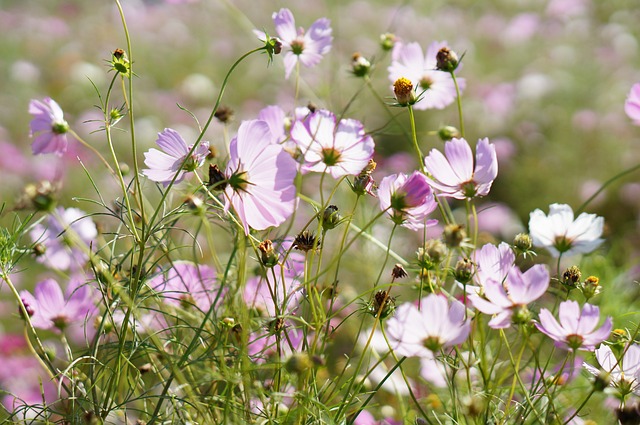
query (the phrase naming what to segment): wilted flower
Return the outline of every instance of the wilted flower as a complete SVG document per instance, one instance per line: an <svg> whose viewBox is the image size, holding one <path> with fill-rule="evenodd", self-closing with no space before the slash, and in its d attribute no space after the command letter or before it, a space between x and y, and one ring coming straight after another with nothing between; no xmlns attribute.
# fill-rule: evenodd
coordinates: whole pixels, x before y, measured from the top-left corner
<svg viewBox="0 0 640 425"><path fill-rule="evenodd" d="M625 102L624 108L627 115L632 120L635 125L640 125L640 83L635 83L632 87Z"/></svg>
<svg viewBox="0 0 640 425"><path fill-rule="evenodd" d="M294 180L297 173L297 164L289 154L281 146L276 143L267 123L260 120L242 121L237 136L230 142L230 158L225 171L228 184L225 190L225 208L226 212L232 206L239 218L247 235L250 227L257 230L263 230L281 224L293 213L297 200Z"/></svg>
<svg viewBox="0 0 640 425"><path fill-rule="evenodd" d="M365 133L363 125L359 121L352 119L343 119L338 122L336 117L332 112L325 110L317 110L304 121L299 120L294 123L291 130L291 137L297 144L304 157L303 171L321 172L328 172L334 179L349 175L358 175L368 164L374 153L374 140Z"/></svg>
<svg viewBox="0 0 640 425"><path fill-rule="evenodd" d="M586 303L580 312L579 304L575 301L565 301L560 304L559 309L559 313L560 323L555 319L550 311L544 308L540 310L539 317L539 323L535 323L537 328L552 339L555 340L557 345L573 350L579 350L593 351L595 347L608 337L612 329L612 318L608 316L605 322L599 329L595 329L599 320L599 307Z"/></svg>
<svg viewBox="0 0 640 425"><path fill-rule="evenodd" d="M451 75L437 70L437 61L436 56L439 50L447 45L443 42L432 42L424 55L420 44L414 43L405 44L398 42L393 49L392 56L392 62L388 69L390 79L392 83L403 77L409 79L420 95L424 90L424 94L414 106L415 110L433 109L431 108L442 109L454 102L457 96L454 82ZM464 79L457 79L460 89L464 89L465 83Z"/></svg>
<svg viewBox="0 0 640 425"><path fill-rule="evenodd" d="M272 16L277 34L282 44L282 49L286 51L284 55L285 77L288 78L298 61L307 67L312 67L318 64L324 55L330 51L333 38L329 19L325 18L320 18L313 23L307 32L302 28L296 28L294 16L289 9L283 8L278 13L274 12ZM266 39L265 34L260 31L253 31L260 39Z"/></svg>
<svg viewBox="0 0 640 425"><path fill-rule="evenodd" d="M34 116L30 123L30 136L35 138L32 144L32 150L33 154L40 154L53 153L60 156L67 151L68 142L66 133L68 132L69 127L63 116L63 111L55 101L50 98L46 98L42 101L36 100L31 100L29 104L29 113Z"/></svg>
<svg viewBox="0 0 640 425"><path fill-rule="evenodd" d="M401 173L388 176L381 181L378 190L378 195L381 209L389 214L395 223L409 228L413 230L418 230L422 229L426 226L432 226L438 221L434 220L426 220L427 216L435 209L437 205L427 179L422 173L416 171L409 176Z"/></svg>
<svg viewBox="0 0 640 425"><path fill-rule="evenodd" d="M487 138L479 140L476 149L475 167L472 151L466 139L454 139L445 143L445 155L434 148L425 159L425 166L432 177L429 182L434 188L440 191L442 196L460 199L470 199L475 197L487 195L498 172L498 165L495 146L489 143Z"/></svg>
<svg viewBox="0 0 640 425"><path fill-rule="evenodd" d="M574 214L570 206L565 204L551 204L549 210L549 216L545 215L541 210L537 209L530 214L529 227L534 246L545 248L555 257L580 253L584 254L589 253L595 249L604 241L601 237L604 223L603 218L592 214L582 213L574 221Z"/></svg>
<svg viewBox="0 0 640 425"><path fill-rule="evenodd" d="M509 327L512 321L519 323L526 323L530 318L530 314L527 309L527 305L541 297L549 287L550 280L549 273L544 265L535 265L523 273L516 267L509 268L505 283L489 278L484 284L484 297L477 294L470 294L469 299L478 310L486 314L495 315L489 322L489 326L495 329L505 328Z"/></svg>
<svg viewBox="0 0 640 425"><path fill-rule="evenodd" d="M73 266L82 267L88 258L87 251L92 244L97 235L97 230L95 224L82 210L75 208L64 209L59 207L48 217L46 225L40 224L36 225L30 233L32 241L43 246L44 250L37 260L54 269L67 270Z"/></svg>
<svg viewBox="0 0 640 425"><path fill-rule="evenodd" d="M595 355L599 365L606 372L610 374L610 384L615 387L619 388L623 393L633 392L640 397L640 345L634 343L627 347L622 358L619 362L610 347L603 344L599 348L595 350ZM591 373L596 376L600 375L600 370L586 363L582 365Z"/></svg>
<svg viewBox="0 0 640 425"><path fill-rule="evenodd" d="M186 143L179 133L172 129L166 128L163 132L159 133L156 143L163 151L153 148L145 153L145 163L149 168L141 172L151 180L162 183L166 188L174 178L176 184L182 181L186 172L191 172L201 166L209 153L209 142L201 142L188 159L187 156L194 146Z"/></svg>
<svg viewBox="0 0 640 425"><path fill-rule="evenodd" d="M396 347L395 351L401 355L411 356L430 357L441 349L463 343L468 337L470 330L470 319L465 317L465 308L463 304L455 300L450 303L445 296L432 294L421 300L421 309L411 303L405 303L396 309L396 314L387 321L387 331L391 346Z"/></svg>

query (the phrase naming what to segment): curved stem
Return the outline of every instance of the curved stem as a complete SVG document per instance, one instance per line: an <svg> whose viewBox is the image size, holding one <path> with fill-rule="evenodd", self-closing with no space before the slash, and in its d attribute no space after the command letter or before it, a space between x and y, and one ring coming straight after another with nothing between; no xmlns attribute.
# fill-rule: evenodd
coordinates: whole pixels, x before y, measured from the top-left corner
<svg viewBox="0 0 640 425"><path fill-rule="evenodd" d="M465 132L463 116L461 99L461 95L458 83L454 72L452 70L450 74L453 80L455 86L456 92L456 100L458 112L460 128L460 133L462 138L465 138Z"/></svg>

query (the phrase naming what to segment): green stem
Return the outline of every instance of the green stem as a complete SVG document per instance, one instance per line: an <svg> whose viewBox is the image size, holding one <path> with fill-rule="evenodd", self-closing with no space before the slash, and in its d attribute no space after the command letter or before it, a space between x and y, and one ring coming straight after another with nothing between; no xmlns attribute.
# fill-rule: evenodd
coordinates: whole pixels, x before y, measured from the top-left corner
<svg viewBox="0 0 640 425"><path fill-rule="evenodd" d="M462 108L461 95L458 83L454 72L451 70L450 74L453 80L455 86L456 92L456 100L459 119L460 127L460 133L462 138L465 138L465 132L463 116Z"/></svg>
<svg viewBox="0 0 640 425"><path fill-rule="evenodd" d="M424 158L418 144L414 111L412 105L408 105L408 109L409 113L412 140L413 147L417 156L418 163L420 168L421 172L426 174L425 169L424 162Z"/></svg>

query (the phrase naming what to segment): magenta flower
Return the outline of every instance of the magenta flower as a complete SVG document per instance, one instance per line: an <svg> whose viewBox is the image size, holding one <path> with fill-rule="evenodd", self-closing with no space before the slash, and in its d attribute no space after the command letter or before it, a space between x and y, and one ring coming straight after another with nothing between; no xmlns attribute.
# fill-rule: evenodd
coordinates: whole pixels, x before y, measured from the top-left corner
<svg viewBox="0 0 640 425"><path fill-rule="evenodd" d="M48 217L46 226L40 224L36 225L30 233L30 237L34 243L41 244L44 248L44 253L38 256L37 260L52 268L60 270L67 270L73 267L82 268L88 259L87 251L97 236L97 230L95 224L82 210L75 208L58 208Z"/></svg>
<svg viewBox="0 0 640 425"><path fill-rule="evenodd" d="M392 62L388 69L390 79L392 83L403 77L409 79L417 90L417 94L424 92L419 101L413 106L416 110L433 109L442 109L454 102L457 96L454 82L450 74L436 69L436 54L443 47L447 47L446 42L431 42L425 55L417 42L406 44L399 42L394 46L392 54ZM456 78L461 91L465 85L465 80L461 78Z"/></svg>
<svg viewBox="0 0 640 425"><path fill-rule="evenodd" d="M192 308L194 306L204 312L208 311L212 305L219 306L222 302L224 296L227 291L220 288L217 282L215 269L205 265L198 265L185 261L176 261L166 272L155 277L149 282L149 286L160 293L160 294L169 304L178 305L184 308Z"/></svg>
<svg viewBox="0 0 640 425"><path fill-rule="evenodd" d="M611 380L610 384L625 393L632 392L640 397L640 345L634 343L627 347L620 361L618 361L611 348L603 344L599 348L595 350L595 355L599 365L605 372L609 373ZM591 373L596 376L600 375L600 370L584 362L584 367Z"/></svg>
<svg viewBox="0 0 640 425"><path fill-rule="evenodd" d="M475 308L484 313L495 316L489 322L489 326L495 329L508 328L512 321L519 323L527 323L530 319L530 314L526 305L541 297L547 291L550 281L549 273L544 265L535 265L523 273L516 267L509 268L505 283L491 279L487 280L484 284L484 296L470 293L469 298Z"/></svg>
<svg viewBox="0 0 640 425"><path fill-rule="evenodd" d="M627 115L633 122L636 125L640 125L640 83L635 83L632 87L625 102L624 108Z"/></svg>
<svg viewBox="0 0 640 425"><path fill-rule="evenodd" d="M304 157L303 171L322 172L327 172L336 179L348 175L357 175L366 167L374 152L374 141L369 135L365 134L364 127L359 121L352 119L343 119L338 122L335 115L331 112L326 110L318 110L303 120L299 120L294 123L291 130L291 137L297 144Z"/></svg>
<svg viewBox="0 0 640 425"><path fill-rule="evenodd" d="M607 338L611 331L613 326L611 317L607 317L604 324L598 329L595 329L599 320L599 307L586 303L581 312L579 305L576 301L565 301L560 304L559 309L559 313L560 323L555 319L550 311L544 308L540 310L539 317L539 323L535 323L537 328L556 342L556 345L572 350L579 350L593 351L595 347Z"/></svg>
<svg viewBox="0 0 640 425"><path fill-rule="evenodd" d="M445 143L445 155L434 148L425 159L425 166L431 176L430 181L431 186L440 191L442 196L460 199L469 199L479 196L486 196L489 192L490 188L498 173L498 166L495 146L489 143L488 138L480 139L477 145L475 167L471 148L466 140L455 138Z"/></svg>
<svg viewBox="0 0 640 425"><path fill-rule="evenodd" d="M297 163L281 146L276 143L267 123L259 120L241 122L238 134L230 143L230 159L226 168L227 185L225 189L225 211L232 207L238 216L247 235L250 227L256 230L262 230L279 225L292 215L297 203L296 190L294 180L297 174Z"/></svg>
<svg viewBox="0 0 640 425"><path fill-rule="evenodd" d="M149 168L142 171L144 175L153 181L162 183L166 188L174 178L176 184L182 181L186 173L194 171L203 164L206 157L209 152L209 142L201 142L187 160L187 156L194 146L186 143L179 133L172 129L166 128L163 132L159 133L156 143L163 151L153 148L145 153L145 163Z"/></svg>
<svg viewBox="0 0 640 425"><path fill-rule="evenodd" d="M581 213L574 221L574 214L572 208L565 204L552 204L549 208L549 216L545 215L541 210L537 209L530 214L529 229L534 246L545 248L555 257L562 255L585 254L592 252L604 241L601 237L604 223L603 218L593 214Z"/></svg>
<svg viewBox="0 0 640 425"><path fill-rule="evenodd" d="M296 28L294 16L289 9L284 8L272 15L276 32L282 44L282 48L285 52L284 55L285 77L288 79L292 71L299 61L306 67L312 67L318 64L324 55L330 51L333 37L329 19L325 18L320 18L313 23L307 32L302 28ZM256 31L259 38L264 39L265 37L263 33Z"/></svg>
<svg viewBox="0 0 640 425"><path fill-rule="evenodd" d="M32 150L33 154L42 154L53 153L60 156L66 152L68 144L66 133L68 132L69 127L63 116L63 111L55 101L50 98L45 98L43 101L31 100L29 104L29 113L34 116L30 123L30 136L35 137L32 146Z"/></svg>
<svg viewBox="0 0 640 425"><path fill-rule="evenodd" d="M78 279L73 279L64 294L59 285L54 279L46 279L36 285L33 295L27 291L21 291L20 296L27 311L30 315L33 326L40 329L61 331L66 329L69 325L83 325L91 320L98 310L95 304L94 293L89 285L84 284Z"/></svg>
<svg viewBox="0 0 640 425"><path fill-rule="evenodd" d="M397 308L395 315L387 321L387 331L391 345L399 355L427 357L431 358L433 354L444 348L461 344L466 340L470 332L470 318L465 319L465 308L461 302L455 300L450 304L445 296L433 294L421 299L421 309L411 303L406 303Z"/></svg>
<svg viewBox="0 0 640 425"><path fill-rule="evenodd" d="M422 173L416 171L409 176L402 173L388 176L381 180L378 190L378 196L381 209L389 214L395 223L417 231L436 224L438 220L426 220L427 216L435 209L437 205L427 179Z"/></svg>

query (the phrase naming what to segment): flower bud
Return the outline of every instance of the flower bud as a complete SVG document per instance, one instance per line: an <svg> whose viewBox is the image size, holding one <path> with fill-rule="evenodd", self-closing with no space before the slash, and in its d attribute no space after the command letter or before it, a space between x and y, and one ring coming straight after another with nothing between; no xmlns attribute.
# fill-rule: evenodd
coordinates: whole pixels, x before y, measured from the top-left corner
<svg viewBox="0 0 640 425"><path fill-rule="evenodd" d="M232 121L233 120L234 112L230 107L226 106L220 106L216 111L214 114L215 118L220 122L224 124L226 124Z"/></svg>
<svg viewBox="0 0 640 425"><path fill-rule="evenodd" d="M419 266L426 269L431 270L435 269L443 260L447 253L447 246L439 239L433 239L426 242L423 248L418 248L417 255Z"/></svg>
<svg viewBox="0 0 640 425"><path fill-rule="evenodd" d="M593 383L594 390L600 392L605 390L609 385L611 381L611 378L609 373L604 371L600 371L600 373L594 378Z"/></svg>
<svg viewBox="0 0 640 425"><path fill-rule="evenodd" d="M261 254L261 262L265 267L269 268L273 267L278 264L278 257L276 253L271 240L267 239L259 244L258 248Z"/></svg>
<svg viewBox="0 0 640 425"><path fill-rule="evenodd" d="M210 163L209 170L209 180L207 186L214 190L223 191L226 187L227 183L227 179L223 172L220 170L218 166L214 164L212 166Z"/></svg>
<svg viewBox="0 0 640 425"><path fill-rule="evenodd" d="M364 77L368 75L371 69L371 64L369 60L368 60L359 53L353 53L351 65L352 69L351 71L355 76L360 77Z"/></svg>
<svg viewBox="0 0 640 425"><path fill-rule="evenodd" d="M343 220L338 211L338 207L334 205L330 205L323 211L322 224L323 230L327 231L332 229L339 225Z"/></svg>
<svg viewBox="0 0 640 425"><path fill-rule="evenodd" d="M412 82L408 78L401 77L394 82L393 86L396 99L397 103L401 106L405 106L412 105L416 103L417 99Z"/></svg>
<svg viewBox="0 0 640 425"><path fill-rule="evenodd" d="M512 319L513 323L518 324L526 324L530 322L532 318L532 314L528 309L526 305L517 305L513 310L513 314Z"/></svg>
<svg viewBox="0 0 640 425"><path fill-rule="evenodd" d="M380 319L384 319L388 317L394 313L396 308L395 301L395 297L390 297L387 291L381 290L376 292L373 298L368 307L368 312L374 317L379 317Z"/></svg>
<svg viewBox="0 0 640 425"><path fill-rule="evenodd" d="M51 211L55 206L57 202L57 197L58 187L50 182L48 181L42 181L36 184L27 184L23 190L23 193L17 201L17 209L28 208L33 208L38 211Z"/></svg>
<svg viewBox="0 0 640 425"><path fill-rule="evenodd" d="M442 141L448 141L454 138L460 138L461 134L459 130L455 127L451 126L442 126L438 131L438 135Z"/></svg>
<svg viewBox="0 0 640 425"><path fill-rule="evenodd" d="M593 297L601 292L601 287L599 283L599 278L595 276L589 276L582 285L580 289L581 289L583 294L587 301Z"/></svg>
<svg viewBox="0 0 640 425"><path fill-rule="evenodd" d="M514 241L514 246L519 252L524 253L532 249L533 244L530 235L524 233L520 233L515 236Z"/></svg>
<svg viewBox="0 0 640 425"><path fill-rule="evenodd" d="M457 262L456 266L454 270L454 276L457 281L463 284L465 284L470 281L473 274L473 264L471 260L467 258L463 258Z"/></svg>
<svg viewBox="0 0 640 425"><path fill-rule="evenodd" d="M291 373L301 374L307 371L313 367L313 363L308 354L304 352L300 352L294 353L287 359L285 365L286 370Z"/></svg>
<svg viewBox="0 0 640 425"><path fill-rule="evenodd" d="M445 226L443 233L444 240L447 246L451 248L455 248L460 246L460 245L466 237L466 233L463 226L458 224L449 224Z"/></svg>
<svg viewBox="0 0 640 425"><path fill-rule="evenodd" d="M385 51L390 51L395 46L396 40L397 40L395 35L390 33L385 33L380 36L380 42L381 48Z"/></svg>
<svg viewBox="0 0 640 425"><path fill-rule="evenodd" d="M112 69L119 73L124 77L129 77L131 74L131 66L126 54L125 50L119 49L114 50L112 54L112 59L110 62Z"/></svg>
<svg viewBox="0 0 640 425"><path fill-rule="evenodd" d="M459 61L457 54L453 51L446 47L442 47L438 52L436 56L436 69L447 72L452 72L458 67Z"/></svg>
<svg viewBox="0 0 640 425"><path fill-rule="evenodd" d="M190 195L185 199L184 204L187 208L196 214L198 214L204 211L204 201L199 197L194 195Z"/></svg>

